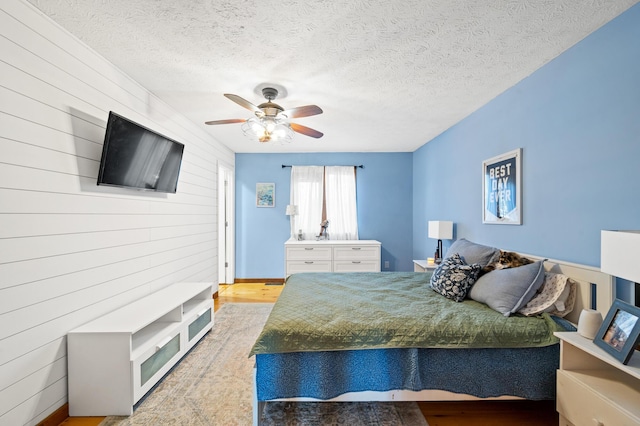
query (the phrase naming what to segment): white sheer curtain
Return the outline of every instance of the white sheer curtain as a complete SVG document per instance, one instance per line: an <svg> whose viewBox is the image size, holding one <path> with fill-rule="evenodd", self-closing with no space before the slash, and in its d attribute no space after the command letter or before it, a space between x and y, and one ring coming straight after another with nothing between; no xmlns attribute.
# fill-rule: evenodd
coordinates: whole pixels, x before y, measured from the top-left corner
<svg viewBox="0 0 640 426"><path fill-rule="evenodd" d="M305 240L315 240L315 236L319 234L322 217L323 189L324 167L320 166L292 166L290 190L290 204L298 205L298 214L289 218L294 222L293 228L297 236L298 230L302 230L303 235Z"/></svg>
<svg viewBox="0 0 640 426"><path fill-rule="evenodd" d="M328 232L331 240L358 240L358 234L356 194L356 183L355 168L352 166L328 166L325 168L326 202L326 217L329 222Z"/></svg>

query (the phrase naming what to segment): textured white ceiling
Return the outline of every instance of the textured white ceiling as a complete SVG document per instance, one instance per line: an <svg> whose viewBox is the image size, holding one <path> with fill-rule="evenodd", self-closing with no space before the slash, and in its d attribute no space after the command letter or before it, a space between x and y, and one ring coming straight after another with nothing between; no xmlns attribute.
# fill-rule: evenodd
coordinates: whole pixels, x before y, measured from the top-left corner
<svg viewBox="0 0 640 426"><path fill-rule="evenodd" d="M412 152L500 94L640 0L228 0L29 0L30 2L147 88L236 152ZM297 134L290 145L260 144L244 138L239 124L205 126L203 121L232 118L248 118L253 114L222 96L226 93L234 93L257 105L265 100L254 89L265 82L283 85L288 95L275 101L286 109L314 103L324 109L324 114L292 120L325 133L320 140Z"/></svg>

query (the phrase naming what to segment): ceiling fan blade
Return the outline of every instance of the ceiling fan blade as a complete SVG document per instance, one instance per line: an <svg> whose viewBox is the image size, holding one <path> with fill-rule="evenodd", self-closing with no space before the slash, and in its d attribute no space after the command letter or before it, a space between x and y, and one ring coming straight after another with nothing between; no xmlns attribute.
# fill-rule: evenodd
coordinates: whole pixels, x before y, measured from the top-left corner
<svg viewBox="0 0 640 426"><path fill-rule="evenodd" d="M285 115L289 118L295 118L306 117L321 114L323 113L323 110L319 107L315 105L307 105L282 111L279 115Z"/></svg>
<svg viewBox="0 0 640 426"><path fill-rule="evenodd" d="M290 123L291 129L298 133L299 133L315 138L321 138L324 134L318 131L302 125L294 123Z"/></svg>
<svg viewBox="0 0 640 426"><path fill-rule="evenodd" d="M243 98L237 95L231 94L224 94L224 96L233 101L241 106L254 112L258 112L260 113L263 111L260 109L256 106Z"/></svg>
<svg viewBox="0 0 640 426"><path fill-rule="evenodd" d="M246 121L246 119L226 119L224 120L219 120L209 121L205 122L205 124L210 125L229 124L238 123L242 123Z"/></svg>

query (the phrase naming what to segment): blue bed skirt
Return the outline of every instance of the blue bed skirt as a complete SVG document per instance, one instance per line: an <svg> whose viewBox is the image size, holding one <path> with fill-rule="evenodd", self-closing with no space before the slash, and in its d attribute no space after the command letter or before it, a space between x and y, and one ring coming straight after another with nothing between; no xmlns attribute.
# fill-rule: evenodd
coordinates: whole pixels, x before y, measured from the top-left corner
<svg viewBox="0 0 640 426"><path fill-rule="evenodd" d="M556 372L559 366L559 344L538 348L498 349L375 349L317 352L300 352L280 354L256 354L256 372L257 400L262 401L281 398L305 397L320 399L331 399L347 392L434 389L477 396L482 398L508 395L533 400L555 400Z"/></svg>

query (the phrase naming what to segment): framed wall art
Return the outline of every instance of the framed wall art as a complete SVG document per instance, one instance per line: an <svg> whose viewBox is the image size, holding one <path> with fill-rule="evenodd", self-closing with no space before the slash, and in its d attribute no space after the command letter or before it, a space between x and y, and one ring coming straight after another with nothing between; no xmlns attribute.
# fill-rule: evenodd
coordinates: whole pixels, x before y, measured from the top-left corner
<svg viewBox="0 0 640 426"><path fill-rule="evenodd" d="M483 224L499 224L522 225L522 149L520 148L486 160L482 163L483 183Z"/></svg>
<svg viewBox="0 0 640 426"><path fill-rule="evenodd" d="M256 183L256 207L275 207L275 183Z"/></svg>
<svg viewBox="0 0 640 426"><path fill-rule="evenodd" d="M640 332L640 308L628 304L616 298L605 318L594 339L594 343L608 353L621 362L626 365L629 361L639 340Z"/></svg>

